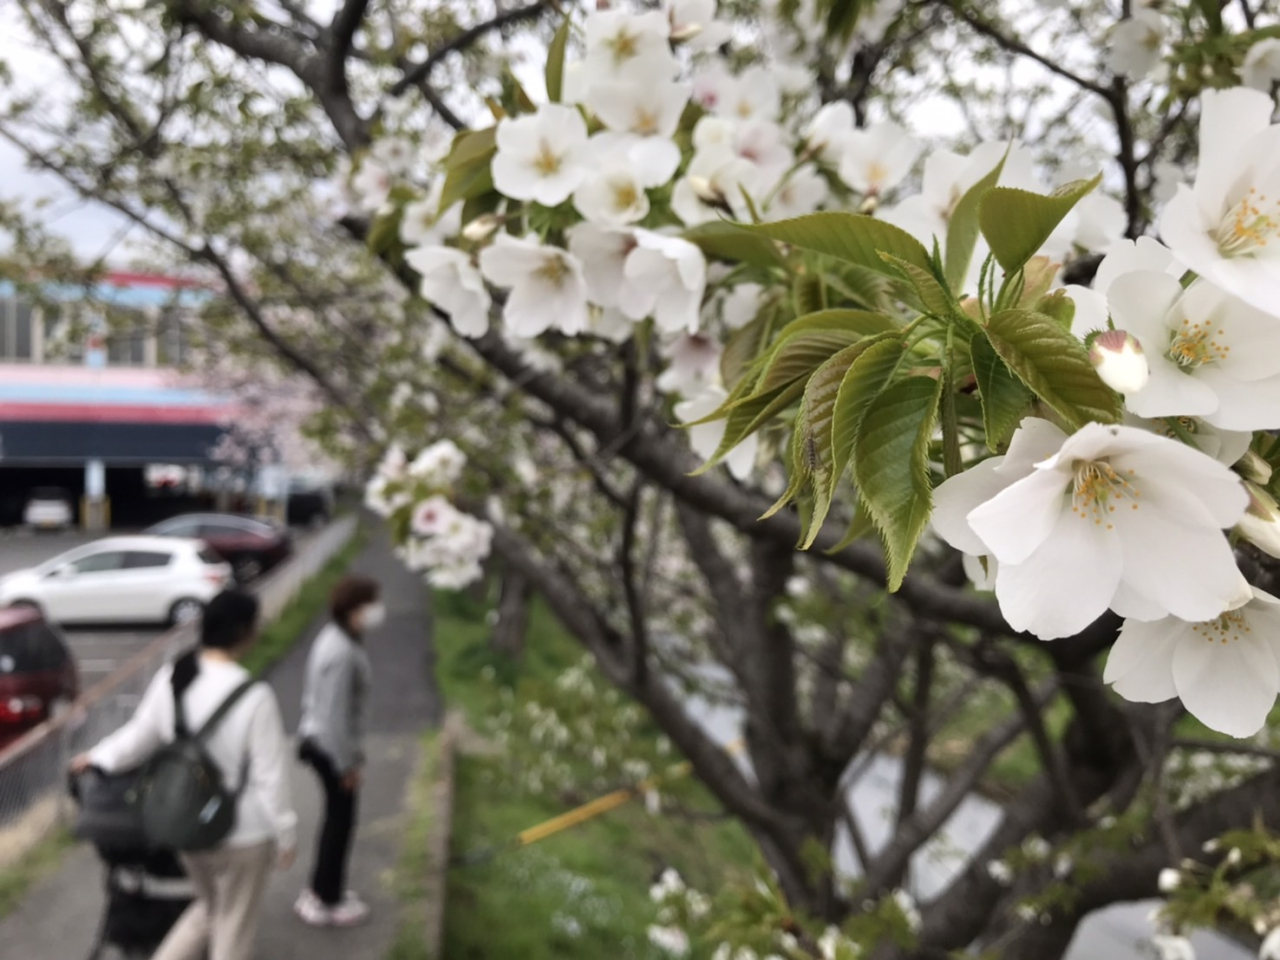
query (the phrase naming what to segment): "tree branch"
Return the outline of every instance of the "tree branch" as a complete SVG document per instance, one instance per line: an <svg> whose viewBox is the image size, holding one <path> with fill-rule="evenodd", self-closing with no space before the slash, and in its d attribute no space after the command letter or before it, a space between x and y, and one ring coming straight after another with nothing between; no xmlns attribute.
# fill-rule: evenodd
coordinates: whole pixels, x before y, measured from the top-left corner
<svg viewBox="0 0 1280 960"><path fill-rule="evenodd" d="M398 98L412 88L429 80L430 74L450 54L463 51L488 33L512 25L539 18L545 11L553 8L551 0L537 0L537 2L503 12L488 20L475 25L438 46L420 63L408 66L403 77L387 91L391 97Z"/></svg>

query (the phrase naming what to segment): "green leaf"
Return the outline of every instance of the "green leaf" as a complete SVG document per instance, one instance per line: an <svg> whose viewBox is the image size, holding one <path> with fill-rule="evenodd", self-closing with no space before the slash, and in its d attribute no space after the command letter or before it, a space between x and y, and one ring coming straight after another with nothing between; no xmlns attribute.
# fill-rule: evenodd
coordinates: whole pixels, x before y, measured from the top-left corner
<svg viewBox="0 0 1280 960"><path fill-rule="evenodd" d="M880 257L880 253L888 253L928 271L930 264L929 256L924 246L908 233L886 222L864 215L839 212L823 212L781 221L752 225L739 225L739 229L837 258L889 276L898 276L898 272Z"/></svg>
<svg viewBox="0 0 1280 960"><path fill-rule="evenodd" d="M808 549L819 534L830 508L840 473L835 470L832 457L833 445L832 440L835 408L841 385L853 364L865 351L867 345L859 343L846 348L827 361L808 379L795 429L804 431L808 463L814 490L814 503L807 534L802 542L801 549Z"/></svg>
<svg viewBox="0 0 1280 960"><path fill-rule="evenodd" d="M743 263L767 269L785 266L785 262L773 242L764 237L754 236L744 231L739 225L717 221L691 227L682 234L683 238L699 247L707 257L737 263Z"/></svg>
<svg viewBox="0 0 1280 960"><path fill-rule="evenodd" d="M1077 202L1093 190L1102 181L1101 174L1090 180L1079 180L1063 185L1047 196L1005 186L990 188L980 201L980 219L981 231L1006 274L1011 274L1023 267L1037 252Z"/></svg>
<svg viewBox="0 0 1280 960"><path fill-rule="evenodd" d="M883 258L900 269L918 296L923 311L937 317L944 318L958 312L950 292L938 282L931 272L888 254L882 254Z"/></svg>
<svg viewBox="0 0 1280 960"><path fill-rule="evenodd" d="M945 275L952 291L959 295L966 293L962 288L967 276L980 231L979 213L982 199L989 190L995 186L1001 174L1007 157L1007 153L990 172L966 191L953 209L947 228L945 263Z"/></svg>
<svg viewBox="0 0 1280 960"><path fill-rule="evenodd" d="M867 509L860 502L855 505L853 515L844 535L835 545L823 552L828 555L832 555L838 553L850 545L873 531L874 525Z"/></svg>
<svg viewBox="0 0 1280 960"><path fill-rule="evenodd" d="M737 386L743 377L748 371L767 340L777 312L776 305L770 304L760 311L754 319L744 326L731 334L726 343L720 362L720 370L722 382L731 389Z"/></svg>
<svg viewBox="0 0 1280 960"><path fill-rule="evenodd" d="M901 584L931 512L931 488L928 464L928 450L937 411L941 381L927 377L909 377L888 387L870 403L860 425L855 446L854 472L860 495L884 540L888 565L888 589L895 592Z"/></svg>
<svg viewBox="0 0 1280 960"><path fill-rule="evenodd" d="M885 336L861 345L864 349L851 365L840 386L833 415L833 424L831 442L831 459L836 475L843 474L853 454L858 429L869 402L880 393L896 371L906 352L906 344L899 336Z"/></svg>
<svg viewBox="0 0 1280 960"><path fill-rule="evenodd" d="M796 315L801 316L821 311L824 307L823 282L821 275L810 273L805 273L797 276L792 287L793 302Z"/></svg>
<svg viewBox="0 0 1280 960"><path fill-rule="evenodd" d="M810 475L810 462L806 453L807 448L805 432L798 425L792 432L791 450L792 470L788 486L775 502L758 518L762 520L771 517L793 500L802 490Z"/></svg>
<svg viewBox="0 0 1280 960"><path fill-rule="evenodd" d="M828 359L863 336L859 331L834 328L805 329L792 333L785 333L774 349L767 366L756 389L758 393L765 393L782 387L796 379L807 376Z"/></svg>
<svg viewBox="0 0 1280 960"><path fill-rule="evenodd" d="M794 319L782 328L781 333L788 336L806 330L832 329L845 330L862 335L871 336L898 330L900 325L886 315L869 311L853 309L830 309L808 314Z"/></svg>
<svg viewBox="0 0 1280 960"><path fill-rule="evenodd" d="M1034 396L1009 369L996 353L983 331L975 332L970 342L973 371L982 405L982 416L988 447L994 452L998 451L1013 432Z"/></svg>
<svg viewBox="0 0 1280 960"><path fill-rule="evenodd" d="M1045 314L1053 319L1065 330L1071 331L1075 310L1074 302L1065 290L1058 290L1040 298L1031 307L1034 311Z"/></svg>
<svg viewBox="0 0 1280 960"><path fill-rule="evenodd" d="M460 200L464 201L473 199L493 190L491 160L496 151L495 126L483 130L464 133L458 136L445 163L447 173L442 189L438 211L442 213Z"/></svg>
<svg viewBox="0 0 1280 960"><path fill-rule="evenodd" d="M691 426L717 419L725 415L726 422L725 433L718 448L708 460L690 475L700 475L713 467L745 438L758 430L774 417L801 397L805 387L805 381L797 381L768 395L761 395L739 401L734 405L727 404L713 414L685 426Z"/></svg>
<svg viewBox="0 0 1280 960"><path fill-rule="evenodd" d="M548 56L545 72L545 82L548 101L555 103L561 102L566 48L571 24L570 18L566 17L556 32L548 48Z"/></svg>
<svg viewBox="0 0 1280 960"><path fill-rule="evenodd" d="M1102 382L1090 363L1084 346L1052 318L1029 310L1015 309L999 312L989 319L985 330L990 344L1018 378L1071 425L1077 429L1089 421L1116 422L1120 413L1118 396Z"/></svg>
<svg viewBox="0 0 1280 960"><path fill-rule="evenodd" d="M826 272L828 285L855 304L874 310L883 308L889 295L892 283L885 275L857 265L835 261L826 257L827 262L834 264L840 269Z"/></svg>

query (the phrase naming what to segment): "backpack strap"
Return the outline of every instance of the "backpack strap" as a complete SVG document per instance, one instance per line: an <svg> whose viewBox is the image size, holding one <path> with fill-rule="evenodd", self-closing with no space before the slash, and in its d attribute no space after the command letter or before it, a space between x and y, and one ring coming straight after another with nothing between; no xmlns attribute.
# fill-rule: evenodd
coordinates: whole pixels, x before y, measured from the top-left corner
<svg viewBox="0 0 1280 960"><path fill-rule="evenodd" d="M236 704L258 681L253 678L249 678L233 690L199 730L192 737L200 744L205 744L217 727Z"/></svg>

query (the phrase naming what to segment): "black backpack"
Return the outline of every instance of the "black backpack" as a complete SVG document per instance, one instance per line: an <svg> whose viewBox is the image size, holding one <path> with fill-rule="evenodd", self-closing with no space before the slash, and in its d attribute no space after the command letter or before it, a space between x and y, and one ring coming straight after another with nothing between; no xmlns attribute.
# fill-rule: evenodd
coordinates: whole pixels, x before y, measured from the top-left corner
<svg viewBox="0 0 1280 960"><path fill-rule="evenodd" d="M191 732L185 720L181 692L175 684L175 739L161 748L143 767L138 784L138 806L143 834L153 848L183 851L207 850L219 844L235 827L238 801L247 781L249 760L246 754L239 786L232 791L227 788L221 771L206 749L207 741L237 702L257 682L250 678L236 688L198 731Z"/></svg>

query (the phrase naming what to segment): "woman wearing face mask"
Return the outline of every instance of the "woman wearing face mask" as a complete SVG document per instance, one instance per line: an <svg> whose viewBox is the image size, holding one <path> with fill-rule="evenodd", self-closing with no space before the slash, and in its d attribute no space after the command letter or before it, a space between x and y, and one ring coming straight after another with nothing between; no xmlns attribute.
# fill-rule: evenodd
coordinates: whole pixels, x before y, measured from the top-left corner
<svg viewBox="0 0 1280 960"><path fill-rule="evenodd" d="M376 581L352 575L336 584L331 599L332 622L316 637L308 659L302 703L299 757L316 771L325 794L325 810L310 887L304 890L294 907L300 918L312 926L352 926L368 918L369 908L345 886L348 861L365 758L363 745L370 695L371 667L364 643L367 635L386 619Z"/></svg>

